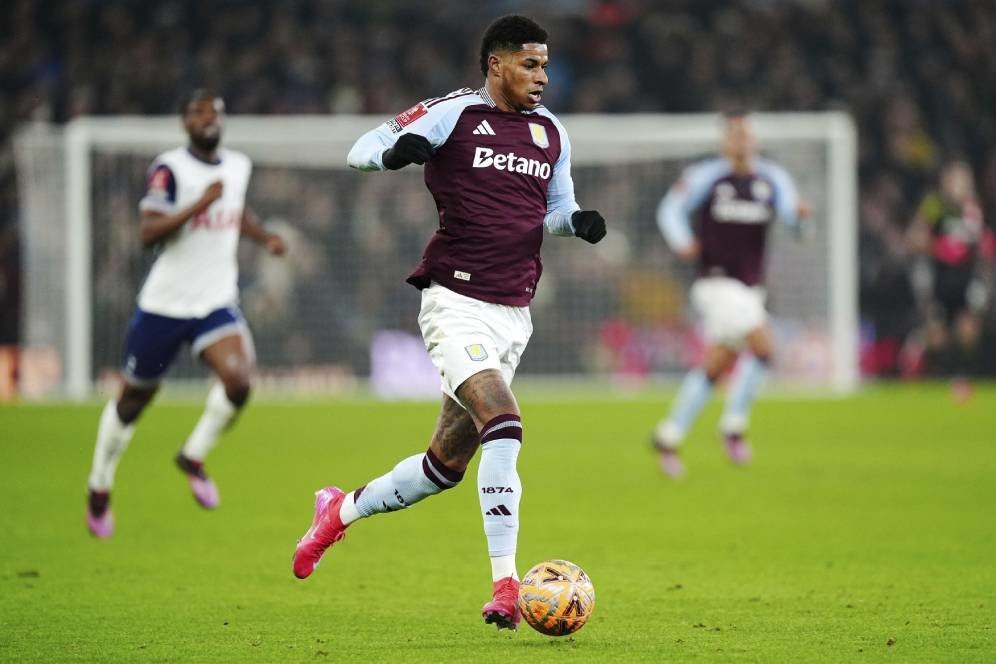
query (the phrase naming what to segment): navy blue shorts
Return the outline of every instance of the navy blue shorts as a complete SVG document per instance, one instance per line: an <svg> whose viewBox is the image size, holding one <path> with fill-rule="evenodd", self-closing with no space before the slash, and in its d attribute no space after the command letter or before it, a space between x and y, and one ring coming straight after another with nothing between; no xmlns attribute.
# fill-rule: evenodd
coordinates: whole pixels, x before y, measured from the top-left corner
<svg viewBox="0 0 996 664"><path fill-rule="evenodd" d="M248 336L248 329L238 307L229 307L216 310L202 318L179 319L146 312L137 307L129 324L123 360L123 372L127 381L134 385L155 385L170 368L182 344L189 344L193 354L197 355L204 349L222 338L235 334L246 335L246 343L251 346Z"/></svg>

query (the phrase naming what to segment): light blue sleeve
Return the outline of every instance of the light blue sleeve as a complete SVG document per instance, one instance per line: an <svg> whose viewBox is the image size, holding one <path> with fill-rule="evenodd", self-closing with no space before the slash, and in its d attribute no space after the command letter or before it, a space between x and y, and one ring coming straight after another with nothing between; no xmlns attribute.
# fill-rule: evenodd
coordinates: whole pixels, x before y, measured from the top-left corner
<svg viewBox="0 0 996 664"><path fill-rule="evenodd" d="M572 148L566 131L559 121L551 114L546 116L552 119L560 134L561 142L561 152L554 166L551 180L547 193L547 213L544 219L544 225L548 232L554 235L573 236L575 231L571 219L574 212L578 211L580 207L575 198L574 185L571 173L571 156Z"/></svg>
<svg viewBox="0 0 996 664"><path fill-rule="evenodd" d="M382 159L383 153L394 145L400 136L410 133L424 136L435 149L445 143L455 126L464 108L471 103L480 103L479 97L471 95L464 95L457 99L441 101L428 108L427 102L422 102L364 134L359 138L348 153L347 163L350 167L363 171L385 170ZM405 118L415 117L405 123Z"/></svg>
<svg viewBox="0 0 996 664"><path fill-rule="evenodd" d="M679 180L671 187L658 205L656 217L659 229L672 250L679 251L685 249L692 243L691 216L707 197L714 183L727 172L729 167L723 159L711 159L693 165L686 169Z"/></svg>
<svg viewBox="0 0 996 664"><path fill-rule="evenodd" d="M798 229L800 225L798 214L799 195L794 181L784 168L768 160L764 160L759 164L758 172L772 182L774 189L774 205L778 218L789 228Z"/></svg>

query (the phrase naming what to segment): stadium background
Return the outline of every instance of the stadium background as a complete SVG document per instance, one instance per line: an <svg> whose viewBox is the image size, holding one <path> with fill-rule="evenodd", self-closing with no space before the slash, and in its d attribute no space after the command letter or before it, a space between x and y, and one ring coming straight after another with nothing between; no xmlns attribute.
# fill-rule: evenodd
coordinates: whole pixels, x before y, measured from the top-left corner
<svg viewBox="0 0 996 664"><path fill-rule="evenodd" d="M0 405L0 660L5 661L621 661L994 661L996 451L992 416L996 385L980 385L969 403L953 404L946 384L882 382L841 398L811 400L765 391L750 430L758 457L749 469L731 467L716 441L717 399L706 409L684 452L690 475L679 483L660 476L646 434L665 409L670 392L520 393L529 436L519 464L525 490L519 567L560 556L583 565L595 582L599 605L589 625L573 639L550 639L525 629L512 637L482 624L477 611L489 588L474 482L401 513L363 522L306 584L292 579L288 558L310 515L311 491L332 481L352 488L423 446L439 410L436 403L355 399L254 400L209 460L225 501L216 513L197 509L171 457L202 412L203 400L159 400L143 418L114 485L118 531L109 541L90 538L84 526L85 482L102 401ZM455 2L149 2L8 0L0 4L0 346L17 343L21 269L11 133L29 119L64 123L79 115L173 114L175 98L196 82L217 85L235 113L395 113L417 99L479 80L474 49L488 19L510 10L534 14L550 27L554 82L545 101L557 112L710 111L736 101L767 111L845 109L860 127L861 306L866 329L903 342L920 327L906 256L892 251L945 155L964 154L973 164L988 219L996 219L996 6L991 2L768 1L732 2ZM112 245L128 271L144 260L132 234L134 196L117 193L122 232ZM342 222L318 181L307 200L333 229ZM129 278L99 282L126 309L136 286ZM369 182L411 180L423 211L428 198L413 173ZM415 299L412 289L393 281L383 292ZM643 238L666 253L648 218ZM990 305L985 356L995 359ZM901 369L884 361L875 374L898 375ZM144 169L144 158L113 162Z"/></svg>
<svg viewBox="0 0 996 664"><path fill-rule="evenodd" d="M864 368L866 375L918 375L947 369L904 362L900 349L922 331L923 313L911 277L914 258L897 248L922 196L935 184L939 167L947 157L964 157L972 163L987 221L996 219L996 117L991 112L996 94L996 6L988 2L752 2L728 3L612 1L602 2L280 2L43 2L21 0L6 4L0 32L0 75L4 92L0 108L0 312L0 344L17 345L20 291L17 187L10 138L20 122L34 119L60 123L81 115L175 113L176 100L195 83L221 90L232 113L365 113L389 115L426 96L479 81L475 52L482 27L498 12L528 11L549 25L553 58L546 104L559 113L691 112L715 110L734 105L767 111L845 110L855 116L860 132L859 205L860 297ZM377 243L353 233L337 217L334 196L313 182L307 218L351 242L357 261ZM334 278L348 292L343 302L399 297L397 284L350 289L348 262L328 267L342 274L307 273L308 259L298 262L302 279ZM984 311L983 350L975 368L980 374L996 372L996 306ZM398 243L416 257L424 235L417 221L403 221ZM362 357L352 346L369 337L368 329L334 329L328 338L350 339L343 356ZM276 210L292 194L271 181L269 191ZM349 312L327 311L333 325L348 326ZM130 291L107 305L126 312L132 301ZM315 349L290 347L288 355L318 353ZM118 241L126 254L133 249L126 236ZM992 266L983 272L992 290ZM557 344L540 341L550 353ZM577 357L565 361L576 370Z"/></svg>

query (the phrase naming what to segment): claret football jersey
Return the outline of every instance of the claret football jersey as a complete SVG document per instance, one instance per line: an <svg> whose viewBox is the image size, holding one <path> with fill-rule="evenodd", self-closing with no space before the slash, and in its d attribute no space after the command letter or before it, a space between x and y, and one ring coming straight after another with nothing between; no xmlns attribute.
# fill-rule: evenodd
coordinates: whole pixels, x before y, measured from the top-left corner
<svg viewBox="0 0 996 664"><path fill-rule="evenodd" d="M735 278L750 286L763 283L764 260L769 224L779 218L789 226L797 226L798 193L792 180L784 169L768 159L755 159L751 173L735 174L726 158L712 158L690 166L662 200L658 209L658 224L672 248L678 248L690 241L692 217L697 221L696 235L701 247L698 268L701 276L725 276Z"/></svg>
<svg viewBox="0 0 996 664"><path fill-rule="evenodd" d="M486 89L462 89L442 97L425 100L362 136L350 152L348 165L361 170L383 170L382 154L406 132L425 136L435 150L424 169L424 178L438 209L438 227L408 282L421 289L433 282L470 297L504 305L524 306L533 298L542 270L540 255L544 228L557 235L573 235L570 217L577 209L570 169L570 143L562 124L542 105L532 112L503 112L497 108Z"/></svg>

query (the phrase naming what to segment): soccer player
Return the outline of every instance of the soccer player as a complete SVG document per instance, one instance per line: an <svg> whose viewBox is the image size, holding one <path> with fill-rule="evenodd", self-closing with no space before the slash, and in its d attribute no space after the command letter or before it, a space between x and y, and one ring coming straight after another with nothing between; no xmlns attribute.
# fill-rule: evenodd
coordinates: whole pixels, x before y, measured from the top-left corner
<svg viewBox="0 0 996 664"><path fill-rule="evenodd" d="M104 538L113 534L114 522L109 504L116 468L133 434L135 422L158 390L159 385L181 346L186 343L220 379L210 388L204 413L176 457L176 464L188 479L196 502L208 510L219 506L218 490L205 471L204 460L222 431L231 424L248 399L254 355L250 333L237 306L237 248L240 235L248 236L276 255L284 254L285 244L279 235L265 231L244 201L252 165L247 155L219 147L224 109L222 98L202 89L191 95L182 109L182 121L190 143L159 155L148 169L146 193L139 203L142 245L159 247L158 255L137 298L137 307L129 324L123 362L124 383L118 397L108 402L100 418L92 467L88 482L87 525L93 535Z"/></svg>
<svg viewBox="0 0 996 664"><path fill-rule="evenodd" d="M466 88L421 102L362 136L348 154L348 165L363 171L397 170L411 164L424 165L425 182L438 207L439 227L407 281L421 291L420 326L429 355L442 376L442 408L428 450L400 461L391 471L346 494L334 486L317 491L313 524L299 542L293 558L293 573L301 579L310 575L328 547L343 538L346 528L359 519L404 508L459 484L479 446L478 492L491 564L493 595L482 611L486 622L514 630L520 618L516 606L519 583L515 563L521 483L515 466L524 434L519 407L509 385L532 331L529 306L541 274L540 249L545 229L555 235L572 235L594 244L605 236L605 221L597 211L581 211L575 199L571 170L571 146L563 126L540 102L547 83L547 32L529 18L512 15L497 19L484 33L480 49L480 66L485 78L483 88Z"/></svg>
<svg viewBox="0 0 996 664"><path fill-rule="evenodd" d="M710 397L717 380L733 366L744 347L747 351L736 370L720 425L728 456L738 465L748 462L752 453L745 439L750 408L772 354L772 339L764 306L763 274L766 240L770 223L777 218L796 230L800 219L810 215L809 204L800 199L792 179L781 166L758 156L755 137L748 116L738 112L723 116L722 156L697 163L687 169L658 205L657 222L671 249L684 259L698 262L698 277L691 288L691 303L702 319L706 344L703 362L687 374L667 418L659 422L652 435L662 469L668 476L679 477L686 471L676 452L696 417ZM697 231L692 230L693 215L697 221Z"/></svg>
<svg viewBox="0 0 996 664"><path fill-rule="evenodd" d="M953 375L952 391L956 401L963 402L971 396L972 389L968 379L979 359L978 350L981 327L981 312L988 297L978 273L982 260L990 260L996 252L996 237L986 226L975 189L974 177L970 165L963 160L951 160L942 167L938 189L927 194L921 202L909 231L909 241L915 251L929 258L931 278L926 316L928 329L926 359L927 368L931 373Z"/></svg>

